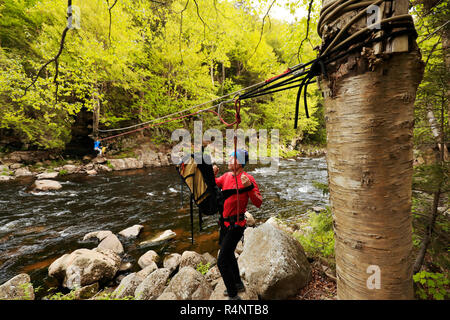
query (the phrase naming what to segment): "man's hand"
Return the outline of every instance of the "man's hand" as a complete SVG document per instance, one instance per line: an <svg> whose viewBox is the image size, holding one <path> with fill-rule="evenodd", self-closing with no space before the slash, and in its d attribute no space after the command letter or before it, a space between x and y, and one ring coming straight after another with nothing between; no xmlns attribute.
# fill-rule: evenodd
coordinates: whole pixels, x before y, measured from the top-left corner
<svg viewBox="0 0 450 320"><path fill-rule="evenodd" d="M215 165L213 165L213 169L214 175L215 177L219 171L219 168Z"/></svg>
<svg viewBox="0 0 450 320"><path fill-rule="evenodd" d="M241 181L244 187L247 187L251 185L252 184L248 177L246 175L242 174L241 177Z"/></svg>

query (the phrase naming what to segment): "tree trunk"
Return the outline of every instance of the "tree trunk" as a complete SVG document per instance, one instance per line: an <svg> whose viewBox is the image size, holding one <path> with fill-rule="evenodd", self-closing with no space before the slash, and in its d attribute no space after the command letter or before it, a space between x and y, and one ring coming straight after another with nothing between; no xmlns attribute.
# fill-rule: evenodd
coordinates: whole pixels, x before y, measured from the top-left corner
<svg viewBox="0 0 450 320"><path fill-rule="evenodd" d="M390 53L375 57L370 49L349 56L328 67L327 79L320 77L320 86L325 98L324 102L327 137L327 160L331 207L334 219L337 290L338 299L413 299L412 265L413 261L412 246L411 188L413 169L413 129L414 119L413 108L417 88L423 76L423 64L415 43L407 43L405 52L401 52L405 47L403 37L401 45L391 42ZM370 285L372 270L379 270L379 287ZM380 58L374 65L374 58Z"/></svg>

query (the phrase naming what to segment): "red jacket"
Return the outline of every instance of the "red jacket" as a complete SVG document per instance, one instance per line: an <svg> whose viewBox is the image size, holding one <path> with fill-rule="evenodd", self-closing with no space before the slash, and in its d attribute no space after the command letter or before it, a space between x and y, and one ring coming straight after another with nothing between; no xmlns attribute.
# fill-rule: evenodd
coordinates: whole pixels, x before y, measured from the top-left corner
<svg viewBox="0 0 450 320"><path fill-rule="evenodd" d="M246 210L249 198L255 206L259 208L262 203L262 197L259 190L255 180L251 175L243 171L237 175L238 187L240 189L244 187L241 181L241 175L244 174L247 176L254 186L254 188L247 192L239 194L239 208L240 214L244 214ZM236 183L235 178L231 172L228 172L223 175L215 179L218 187L223 190L232 189L236 189ZM238 195L234 194L225 201L224 206L223 217L226 218L237 214L237 203L236 199ZM243 227L246 223L245 219L239 221L238 225ZM228 227L230 222L224 222L225 226Z"/></svg>

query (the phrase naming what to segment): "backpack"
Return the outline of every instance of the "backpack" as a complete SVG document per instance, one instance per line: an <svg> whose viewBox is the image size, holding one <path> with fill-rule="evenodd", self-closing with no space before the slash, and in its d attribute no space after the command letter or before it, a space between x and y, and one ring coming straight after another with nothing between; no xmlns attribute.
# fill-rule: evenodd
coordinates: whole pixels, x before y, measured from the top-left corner
<svg viewBox="0 0 450 320"><path fill-rule="evenodd" d="M194 240L193 233L193 203L194 201L199 210L199 226L202 231L202 215L211 215L218 214L222 215L224 201L222 192L216 184L213 169L209 155L203 154L191 154L189 160L180 164L176 168L181 177L182 181L186 184L190 192L190 206L191 226L192 244ZM197 163L196 159L200 159L202 159L201 163Z"/></svg>
<svg viewBox="0 0 450 320"><path fill-rule="evenodd" d="M199 210L199 229L202 230L202 215L210 215L219 214L219 222L222 227L223 221L222 214L225 200L229 197L238 192L239 194L247 192L253 189L254 185L236 190L237 189L232 189L222 190L216 185L214 172L210 156L203 153L198 153L196 154L191 154L189 160L180 164L176 168L184 183L188 186L190 193L190 208L191 230L192 243L194 242L193 223L193 203L195 202ZM197 163L196 159L202 159L201 163Z"/></svg>

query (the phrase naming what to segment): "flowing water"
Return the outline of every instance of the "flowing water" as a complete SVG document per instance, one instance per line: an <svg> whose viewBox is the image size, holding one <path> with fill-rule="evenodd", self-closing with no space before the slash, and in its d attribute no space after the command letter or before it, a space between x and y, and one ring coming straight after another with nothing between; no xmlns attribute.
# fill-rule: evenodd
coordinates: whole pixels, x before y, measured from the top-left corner
<svg viewBox="0 0 450 320"><path fill-rule="evenodd" d="M95 240L83 241L84 235L92 231L109 230L116 234L120 231L135 224L140 224L145 226L137 238L129 240L119 237L126 251L122 260L132 262L134 270L140 269L136 262L142 254L151 249L159 253L161 257L167 254L175 252L181 253L185 250L193 250L200 253L209 252L216 257L218 233L217 216L203 216L203 229L199 231L198 220L194 224L194 245L191 244L190 219L187 186L181 194L180 178L174 167L165 167L108 173L95 176L74 175L56 178L64 187L57 191L31 193L27 191L34 179L24 179L0 184L0 284L23 272L30 274L34 286L41 286L45 289L56 285L55 280L48 276L47 271L49 265L60 256L80 248L95 248L99 243ZM245 170L257 180L264 202L259 210L249 203L248 210L259 223L271 217L279 215L288 220L295 220L311 206L323 206L328 204L328 197L312 185L314 181L326 183L327 179L326 163L324 158L300 158L296 161L281 160L277 171L268 166L250 166ZM139 243L169 228L177 234L176 238L162 244L141 247ZM225 172L226 168L221 166L219 175Z"/></svg>

